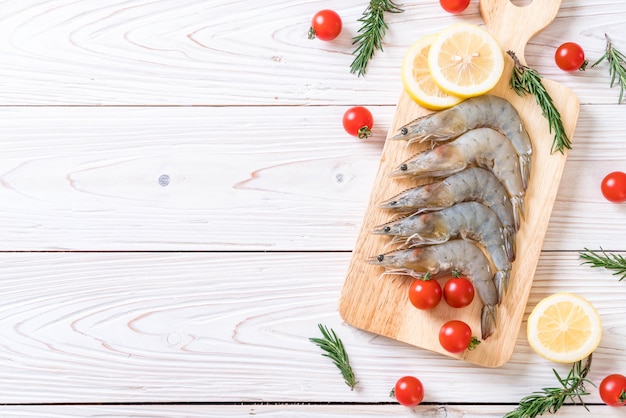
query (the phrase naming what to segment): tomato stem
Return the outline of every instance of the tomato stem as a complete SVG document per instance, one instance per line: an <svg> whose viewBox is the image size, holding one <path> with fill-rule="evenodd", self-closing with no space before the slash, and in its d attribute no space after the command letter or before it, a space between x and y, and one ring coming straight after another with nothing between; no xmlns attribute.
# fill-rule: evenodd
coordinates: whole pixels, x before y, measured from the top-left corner
<svg viewBox="0 0 626 418"><path fill-rule="evenodd" d="M472 337L470 343L467 349L469 351L471 351L475 349L481 342L477 337L473 336Z"/></svg>
<svg viewBox="0 0 626 418"><path fill-rule="evenodd" d="M312 40L316 38L316 36L314 28L312 26L309 28L308 35L308 39Z"/></svg>
<svg viewBox="0 0 626 418"><path fill-rule="evenodd" d="M359 128L358 133L358 138L363 139L368 138L372 133L370 128L366 125L362 126L364 127Z"/></svg>

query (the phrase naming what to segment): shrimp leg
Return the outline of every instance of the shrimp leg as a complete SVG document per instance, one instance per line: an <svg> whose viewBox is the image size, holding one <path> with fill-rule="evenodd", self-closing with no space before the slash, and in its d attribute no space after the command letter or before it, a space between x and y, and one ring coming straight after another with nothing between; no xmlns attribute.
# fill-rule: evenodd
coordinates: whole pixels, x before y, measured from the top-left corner
<svg viewBox="0 0 626 418"><path fill-rule="evenodd" d="M403 163L392 172L391 176L414 176L418 178L429 177L444 177L461 171L472 164L490 170L498 179L507 191L512 205L516 228L519 227L524 210L523 201L525 194L519 162L511 143L500 133L490 128L479 128L467 132L450 142L438 146L430 150L416 155Z"/></svg>
<svg viewBox="0 0 626 418"><path fill-rule="evenodd" d="M494 283L489 262L483 252L471 242L463 240L451 240L441 244L424 247L397 250L370 258L369 263L385 267L386 271L417 276L422 276L429 272L433 277L439 277L454 270L458 271L472 281L477 293L483 304L481 315L481 333L483 341L492 335L496 328L498 293Z"/></svg>
<svg viewBox="0 0 626 418"><path fill-rule="evenodd" d="M435 142L449 140L475 128L488 127L498 131L510 140L518 156L523 187L526 191L530 176L532 148L532 143L517 111L508 101L500 97L492 95L483 95L468 99L451 108L421 117L401 127L398 134L390 139L395 140L406 140L410 143L428 141Z"/></svg>
<svg viewBox="0 0 626 418"><path fill-rule="evenodd" d="M505 248L502 224L495 213L484 205L477 202L463 202L441 210L410 216L386 223L374 229L373 234L394 236L394 241L404 242L407 246L423 246L445 242L458 237L478 242L485 248L496 269L494 277L494 282L498 291L498 301L501 301L509 280L512 266Z"/></svg>
<svg viewBox="0 0 626 418"><path fill-rule="evenodd" d="M388 209L403 213L419 213L442 209L464 201L476 201L485 205L495 212L502 223L506 250L510 261L515 261L515 236L519 226L515 221L512 206L506 191L500 182L491 171L477 167L470 167L445 178L425 185L409 189L383 202L380 207L384 209Z"/></svg>

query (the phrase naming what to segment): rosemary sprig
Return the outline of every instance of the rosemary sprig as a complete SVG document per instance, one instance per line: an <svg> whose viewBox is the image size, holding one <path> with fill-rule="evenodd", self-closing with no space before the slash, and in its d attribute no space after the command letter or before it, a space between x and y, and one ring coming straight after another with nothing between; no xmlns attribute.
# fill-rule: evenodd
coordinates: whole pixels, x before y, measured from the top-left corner
<svg viewBox="0 0 626 418"><path fill-rule="evenodd" d="M330 358L340 371L346 384L353 390L357 383L355 376L351 367L348 356L342 341L339 339L334 331L319 323L318 326L324 338L310 338L309 340L326 352L322 355Z"/></svg>
<svg viewBox="0 0 626 418"><path fill-rule="evenodd" d="M404 10L400 8L391 0L370 0L369 5L358 20L361 24L358 34L353 39L353 45L358 44L352 55L357 55L350 66L350 73L356 73L360 76L365 74L368 63L373 56L376 50L383 51L382 41L388 28L387 24L384 20L384 12L396 13L400 13Z"/></svg>
<svg viewBox="0 0 626 418"><path fill-rule="evenodd" d="M619 281L626 279L626 258L621 255L613 253L606 253L601 247L600 250L601 254L598 253L585 248L585 251L579 253L579 257L583 260L582 264L591 266L593 268L603 268L614 271L612 274L616 276L620 276Z"/></svg>
<svg viewBox="0 0 626 418"><path fill-rule="evenodd" d="M565 149L571 149L571 143L565 131L560 114L553 102L551 97L541 82L541 77L536 70L521 64L513 51L506 51L514 60L514 67L510 81L510 85L519 96L523 96L527 94L534 95L537 103L540 107L543 115L548 121L550 132L555 134L551 148L551 153L558 151L563 154Z"/></svg>
<svg viewBox="0 0 626 418"><path fill-rule="evenodd" d="M566 400L571 399L575 405L577 399L588 410L581 396L589 395L584 386L585 383L593 383L586 378L591 366L591 355L585 359L575 363L566 378L562 378L557 371L553 369L554 374L562 387L548 388L544 388L525 397L519 403L518 408L506 414L503 418L534 418L547 412L554 413L559 410Z"/></svg>
<svg viewBox="0 0 626 418"><path fill-rule="evenodd" d="M618 102L618 104L621 104L626 86L626 56L614 47L608 36L605 33L606 43L606 47L605 52L602 57L592 64L592 68L599 64L601 62L606 59L609 65L609 74L611 78L610 87L612 88L617 80L620 87L620 92Z"/></svg>

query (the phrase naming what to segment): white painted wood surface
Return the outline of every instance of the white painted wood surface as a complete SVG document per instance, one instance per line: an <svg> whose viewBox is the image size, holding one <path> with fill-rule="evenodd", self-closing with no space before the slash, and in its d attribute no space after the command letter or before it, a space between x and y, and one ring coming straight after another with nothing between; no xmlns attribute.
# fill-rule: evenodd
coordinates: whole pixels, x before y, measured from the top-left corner
<svg viewBox="0 0 626 418"><path fill-rule="evenodd" d="M460 406L444 405L420 406L408 409L399 405L331 405L325 406L285 404L281 405L165 405L119 406L115 405L91 406L9 406L1 408L5 416L52 418L73 417L94 418L127 416L151 418L171 417L176 418L248 418L252 416L267 416L285 418L301 417L322 418L336 417L357 418L369 418L385 416L404 417L461 418L494 418L501 417L510 410L506 406L486 405L477 405ZM579 406L566 405L557 413L560 418L577 418L582 416L597 417L615 417L622 416L622 410L594 405L588 405L589 413Z"/></svg>
<svg viewBox="0 0 626 418"><path fill-rule="evenodd" d="M551 368L567 371L536 356L520 332L512 360L499 369L479 368L344 326L337 312L338 298L400 88L399 62L413 40L460 20L480 24L477 0L460 16L447 15L435 1L401 2L406 12L388 16L390 27L383 52L376 55L365 79L349 74L351 39L367 1L179 1L14 0L0 2L0 142L0 295L0 416L253 416L501 416L528 392L556 384ZM593 61L603 53L605 32L626 51L626 2L619 0L564 0L556 22L530 42L525 58L546 77L569 86L581 97L581 112L526 312L542 297L563 289L583 294L595 304L603 318L604 334L589 377L596 383L612 371L626 374L626 285L606 272L581 266L576 253L586 247L626 252L626 206L605 202L599 191L599 181L611 170L626 171L625 105L617 105L618 88L610 89L606 63L585 72L563 73L553 63L554 48L564 41L578 41ZM344 340L361 384L351 393L334 368L307 339L316 335L319 321L334 328ZM413 410L390 404L388 393L395 380L406 373L421 377L426 387L426 404ZM311 15L323 8L333 8L343 16L344 32L334 43L305 39ZM357 104L368 105L376 117L374 136L364 142L346 135L339 122L346 107ZM622 416L624 411L603 406L595 389L590 387L591 414L578 407L566 407L558 416Z"/></svg>

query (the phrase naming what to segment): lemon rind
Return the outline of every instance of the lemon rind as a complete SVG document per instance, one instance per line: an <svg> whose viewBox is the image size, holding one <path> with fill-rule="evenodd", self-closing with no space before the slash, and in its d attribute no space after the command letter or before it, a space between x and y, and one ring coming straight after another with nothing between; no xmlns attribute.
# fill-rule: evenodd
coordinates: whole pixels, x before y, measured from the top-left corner
<svg viewBox="0 0 626 418"><path fill-rule="evenodd" d="M545 298L538 303L528 317L527 326L527 338L530 346L536 353L550 361L561 363L574 363L587 357L598 347L601 340L602 332L601 318L596 308L587 300L581 296L572 293L562 292L551 295ZM591 322L591 327L598 331L593 333L590 339L577 350L566 353L555 352L542 345L533 335L533 329L536 329L538 321L542 314L551 306L562 301L573 301L577 301L576 305L582 308Z"/></svg>

